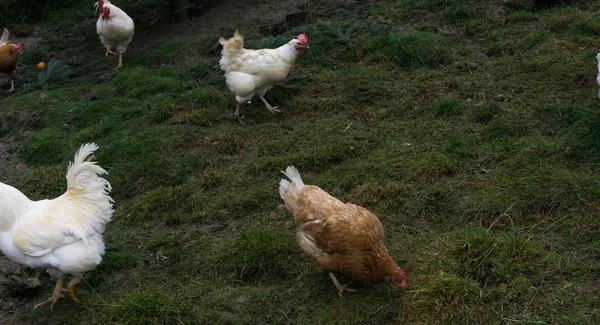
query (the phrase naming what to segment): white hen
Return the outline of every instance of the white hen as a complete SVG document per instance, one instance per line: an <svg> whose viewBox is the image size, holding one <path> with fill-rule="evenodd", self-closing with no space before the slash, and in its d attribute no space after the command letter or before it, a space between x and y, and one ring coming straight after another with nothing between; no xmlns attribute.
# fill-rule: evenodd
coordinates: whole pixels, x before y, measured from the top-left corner
<svg viewBox="0 0 600 325"><path fill-rule="evenodd" d="M51 200L30 201L25 195L15 188L0 182L0 249L8 258L33 268L47 268L48 273L59 278L53 294L46 302L38 304L35 309L51 301L52 308L62 296L62 287L67 274L74 276L68 284L68 290L72 299L77 301L75 287L81 281L84 273L93 269L100 263L105 250L102 233L113 214L113 202L109 194L111 187L108 181L99 176L108 173L95 163L85 160L99 147L92 143L83 145L75 155L74 162L70 164L67 174L67 191L59 197Z"/></svg>
<svg viewBox="0 0 600 325"><path fill-rule="evenodd" d="M239 112L241 104L251 100L255 93L270 112L279 112L276 107L272 107L262 96L277 83L286 80L298 55L305 53L308 48L308 37L304 34L300 34L296 39L292 39L286 44L274 49L266 49L256 50L244 49L243 37L237 30L233 37L227 40L221 37L219 41L223 46L222 57L219 63L221 68L225 73L227 86L236 96L237 106L234 114L236 118L240 119Z"/></svg>
<svg viewBox="0 0 600 325"><path fill-rule="evenodd" d="M118 65L114 70L119 69L122 65L122 54L126 51L127 47L131 41L134 34L134 22L123 10L112 4L107 0L100 0L94 5L101 12L96 25L97 33L106 49L106 57L110 54L119 55L119 60ZM117 53L113 52L113 48Z"/></svg>

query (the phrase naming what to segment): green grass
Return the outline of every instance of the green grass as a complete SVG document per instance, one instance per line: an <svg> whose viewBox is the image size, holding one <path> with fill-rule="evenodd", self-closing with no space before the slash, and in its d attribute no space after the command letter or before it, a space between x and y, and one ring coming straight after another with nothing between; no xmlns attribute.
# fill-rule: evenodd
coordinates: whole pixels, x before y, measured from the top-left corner
<svg viewBox="0 0 600 325"><path fill-rule="evenodd" d="M105 233L106 256L80 287L80 302L61 301L53 311L31 308L50 294L54 281L42 271L37 272L44 287L38 295L22 297L14 311L22 322L37 324L73 323L164 324L494 324L498 323L551 324L594 324L600 321L597 304L600 243L600 175L600 119L595 76L599 14L594 3L532 11L533 1L417 0L337 3L332 1L308 7L314 19L273 38L255 34L255 23L239 18L249 48L276 47L302 32L308 33L310 50L297 59L298 72L268 92L266 98L284 111L271 115L257 99L243 109L244 125L230 118L236 103L218 66L219 57L205 54L223 32L224 25L187 29L166 24L143 35L142 31L167 9L154 0L124 3L134 19L141 21L122 69L113 73L114 57L107 59L95 32L92 6L83 1L57 9L38 24L42 38L39 47L27 49L20 59L16 96L6 95L7 85L0 85L0 136L21 143L14 154L31 169L21 175L0 175L33 199L56 197L64 191L66 168L78 145L92 141L100 144L95 159L108 171L117 210ZM282 169L292 164L298 167L306 184L316 184L340 199L365 206L378 215L385 227L387 249L408 275L409 286L404 294L382 285L356 283L340 300L333 284L296 245L294 218L287 212L277 192ZM37 62L54 58L70 67L68 81L42 89L34 86L38 79Z"/></svg>

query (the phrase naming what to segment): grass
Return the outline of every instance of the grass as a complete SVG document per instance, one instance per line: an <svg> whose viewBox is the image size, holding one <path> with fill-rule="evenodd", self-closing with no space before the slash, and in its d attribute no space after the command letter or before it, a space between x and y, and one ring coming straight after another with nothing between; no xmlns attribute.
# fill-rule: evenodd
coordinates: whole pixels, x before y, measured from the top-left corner
<svg viewBox="0 0 600 325"><path fill-rule="evenodd" d="M376 324L599 323L598 297L600 182L600 140L595 58L600 14L595 3L532 11L533 1L518 2L451 0L371 1L327 2L309 8L315 19L270 38L253 33L254 23L239 19L248 47L277 47L303 31L309 35L310 50L297 59L298 70L284 83L268 92L266 98L284 112L271 115L257 99L243 109L244 125L227 117L236 107L218 65L219 58L205 53L222 34L222 25L161 34L136 35L121 70L113 73L95 32L91 6L83 2L59 9L40 22L42 42L21 56L16 96L6 95L6 84L0 90L0 136L21 143L14 154L31 168L12 183L34 200L61 195L68 162L81 142L98 142L97 162L108 170L117 210L105 233L106 255L98 268L89 274L80 289L80 304L62 300L53 311L30 308L51 292L54 281L41 270L42 294L21 299L15 312L24 323L215 324L295 323L316 324ZM353 283L355 291L338 298L334 285L295 244L295 223L276 192L282 169L291 164L297 166L307 184L316 184L338 198L365 206L379 216L386 230L385 246L407 273L410 286L404 294L380 285ZM37 62L51 58L64 62L72 71L65 82L44 89L24 86L38 82ZM127 4L128 11L140 19L162 14L146 0ZM0 179L8 178L0 167Z"/></svg>

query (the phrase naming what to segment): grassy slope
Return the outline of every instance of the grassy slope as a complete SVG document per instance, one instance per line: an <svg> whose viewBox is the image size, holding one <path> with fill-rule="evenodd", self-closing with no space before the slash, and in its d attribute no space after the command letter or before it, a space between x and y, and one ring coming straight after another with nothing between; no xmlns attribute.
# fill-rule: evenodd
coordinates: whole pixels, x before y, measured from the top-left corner
<svg viewBox="0 0 600 325"><path fill-rule="evenodd" d="M60 323L116 322L126 324L195 322L200 323L374 323L600 323L598 304L600 177L597 173L600 150L598 103L594 78L600 15L591 8L571 7L533 13L503 6L501 1L435 0L408 0L397 3L382 1L366 5L349 4L331 7L319 21L289 31L283 38L262 40L263 44L279 44L302 30L310 35L311 49L297 61L301 69L290 81L272 90L267 99L282 106L283 114L271 115L257 102L250 105L243 125L226 118L236 105L215 65L219 59L198 54L217 38L200 30L125 58L125 67L117 73L97 69L93 60L72 58L70 63L79 79L61 88L27 91L0 104L1 134L23 141L22 157L33 169L14 184L33 199L55 196L64 191L64 172L77 145L93 140L101 146L96 159L109 170L117 211L106 233L107 254L102 264L87 278L80 291L80 303L61 302L54 311L23 309L20 316L27 322ZM319 185L333 195L373 209L386 228L386 246L409 275L410 289L403 295L382 285L353 284L358 290L339 299L332 283L299 251L294 241L294 225L276 193L280 171L290 164L298 166L306 183ZM47 39L39 50L23 55L21 71L43 59L48 50L58 58L99 46L90 17L82 15L78 47L70 46L74 39ZM31 298L28 307L52 292L52 280L43 274L44 294ZM42 28L59 28L59 18L42 24ZM249 35L248 44L256 46L262 39ZM34 72L23 72L26 78L35 79Z"/></svg>

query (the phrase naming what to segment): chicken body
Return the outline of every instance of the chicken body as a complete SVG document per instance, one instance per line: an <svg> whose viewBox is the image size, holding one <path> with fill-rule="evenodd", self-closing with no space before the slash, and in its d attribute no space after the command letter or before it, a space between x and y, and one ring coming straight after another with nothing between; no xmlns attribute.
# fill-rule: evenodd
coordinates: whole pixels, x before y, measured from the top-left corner
<svg viewBox="0 0 600 325"><path fill-rule="evenodd" d="M350 290L338 282L332 272L339 272L356 280L368 282L385 282L393 287L406 285L405 273L396 264L385 247L383 242L384 234L383 226L377 216L366 209L356 205L342 202L316 186L304 185L299 173L294 167L290 166L286 170L285 174L292 182L282 179L280 183L280 194L288 210L293 213L295 222L298 226L297 235L297 240L302 250L313 258L324 272L328 272L335 284L341 297L344 290Z"/></svg>
<svg viewBox="0 0 600 325"><path fill-rule="evenodd" d="M72 299L76 300L74 286L81 281L84 273L94 269L101 262L105 249L102 234L113 213L112 200L108 194L111 188L109 182L99 176L107 172L92 162L86 160L98 147L94 144L87 144L82 146L76 154L74 162L70 165L67 175L67 191L59 197L51 200L32 201L14 187L0 183L0 250L12 260L33 268L46 268L51 275L58 277L57 285L51 298L47 301L36 306L36 308L48 302L55 304L62 295L62 285L67 274L74 277L69 283L68 289Z"/></svg>
<svg viewBox="0 0 600 325"><path fill-rule="evenodd" d="M97 33L106 49L106 57L110 54L119 54L119 62L115 70L119 69L122 65L122 54L126 52L127 47L131 41L134 34L134 22L123 10L112 4L107 0L100 0L95 5L99 8L100 14L96 25ZM117 53L113 52L114 49Z"/></svg>
<svg viewBox="0 0 600 325"><path fill-rule="evenodd" d="M274 85L287 79L298 55L304 53L308 47L308 39L304 34L300 34L297 38L290 41L286 44L275 49L266 49L256 50L244 49L243 37L237 30L233 37L227 40L222 37L219 41L223 46L222 57L219 62L221 70L225 71L226 83L228 87L236 96L237 106L234 114L236 118L240 119L239 110L242 103L249 102L256 94L261 100L270 112L280 112L276 107L272 107L263 97Z"/></svg>
<svg viewBox="0 0 600 325"><path fill-rule="evenodd" d="M14 83L14 79L16 78L17 60L17 55L22 53L22 43L12 44L9 40L9 33L7 29L4 29L3 34L0 40L0 72L8 75L11 82L11 87L9 93L15 90Z"/></svg>

